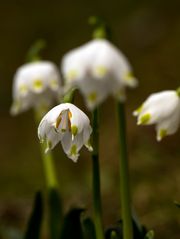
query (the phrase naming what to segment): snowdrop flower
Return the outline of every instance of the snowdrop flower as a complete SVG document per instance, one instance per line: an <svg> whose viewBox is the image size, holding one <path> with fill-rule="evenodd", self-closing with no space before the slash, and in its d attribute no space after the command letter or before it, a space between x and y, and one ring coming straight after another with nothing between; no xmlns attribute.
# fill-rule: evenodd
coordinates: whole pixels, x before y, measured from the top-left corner
<svg viewBox="0 0 180 239"><path fill-rule="evenodd" d="M171 135L174 134L177 130L180 124L180 91L178 90L176 91L170 90L168 91L164 91L150 95L144 103L137 110L133 112L134 116L137 116L138 119L137 122L138 125L147 125L156 124L157 138L158 142L159 141L164 137L167 135Z"/></svg>
<svg viewBox="0 0 180 239"><path fill-rule="evenodd" d="M71 51L64 56L62 62L62 71L65 78L67 88L74 86L80 89L85 98L88 108L92 110L98 105L103 102L108 95L112 94L120 100L125 100L125 86L135 87L137 85L137 81L133 75L131 67L126 57L114 46L108 41L104 39L96 39L87 43L82 46Z"/></svg>
<svg viewBox="0 0 180 239"><path fill-rule="evenodd" d="M90 144L90 135L92 131L89 120L85 113L78 108L74 105L70 103L64 103L57 106L52 109L44 116L39 125L38 130L38 136L41 142L46 141L47 147L45 153L52 149L61 141L63 149L69 158L76 162L79 156L79 151L84 144L88 149L90 151L92 151L92 147Z"/></svg>
<svg viewBox="0 0 180 239"><path fill-rule="evenodd" d="M58 98L61 90L60 87L61 86L60 79L60 75L56 66L52 63L48 61L38 61L36 62L28 63L18 68L14 78L13 85L13 104L11 108L11 113L14 115L27 110L32 107L47 106L51 104L54 99Z"/></svg>

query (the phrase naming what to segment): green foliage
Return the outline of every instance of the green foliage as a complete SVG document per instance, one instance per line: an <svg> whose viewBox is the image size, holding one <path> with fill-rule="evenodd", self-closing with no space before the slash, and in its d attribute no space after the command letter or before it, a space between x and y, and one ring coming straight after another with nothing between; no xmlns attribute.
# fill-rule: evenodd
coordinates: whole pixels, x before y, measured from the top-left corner
<svg viewBox="0 0 180 239"><path fill-rule="evenodd" d="M38 61L36 60L41 60L40 52L46 47L46 43L44 39L40 39L36 41L30 48L27 54L26 60L28 61L26 62Z"/></svg>
<svg viewBox="0 0 180 239"><path fill-rule="evenodd" d="M49 214L49 221L50 231L51 239L57 239L59 234L60 234L60 230L62 225L62 208L60 196L58 191L54 188L49 190L48 198Z"/></svg>
<svg viewBox="0 0 180 239"><path fill-rule="evenodd" d="M120 220L117 225L111 227L106 230L105 237L107 239L123 239L123 232L122 234L123 226L123 222L124 221ZM145 227L141 225L138 224L136 220L135 221L133 217L133 238L136 239L153 239L151 238L145 238L147 231Z"/></svg>
<svg viewBox="0 0 180 239"><path fill-rule="evenodd" d="M27 229L25 234L24 239L39 239L41 226L42 222L43 210L43 203L42 196L41 192L37 192L35 196L34 204L32 212L30 216L29 221L27 227Z"/></svg>
<svg viewBox="0 0 180 239"><path fill-rule="evenodd" d="M71 238L83 239L83 234L81 225L80 216L84 209L78 208L74 208L76 209L71 209L67 214L64 219L63 225L60 236L59 238L62 239L73 239Z"/></svg>
<svg viewBox="0 0 180 239"><path fill-rule="evenodd" d="M96 239L96 236L94 224L92 220L90 219L92 218L87 218L82 221L83 231L83 235L84 239Z"/></svg>

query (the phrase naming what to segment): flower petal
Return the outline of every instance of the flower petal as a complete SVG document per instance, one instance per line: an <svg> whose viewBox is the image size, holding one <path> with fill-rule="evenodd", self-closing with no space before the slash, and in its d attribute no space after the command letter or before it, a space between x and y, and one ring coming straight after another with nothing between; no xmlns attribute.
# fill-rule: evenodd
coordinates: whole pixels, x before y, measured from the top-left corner
<svg viewBox="0 0 180 239"><path fill-rule="evenodd" d="M146 101L144 102L140 112L139 113L138 118L138 122L141 122L143 117L144 118L146 115L150 115L149 120L143 123L148 124L152 124L160 122L166 118L170 117L173 113L179 103L179 98L176 93L175 91L162 91L164 92L157 93L150 95Z"/></svg>

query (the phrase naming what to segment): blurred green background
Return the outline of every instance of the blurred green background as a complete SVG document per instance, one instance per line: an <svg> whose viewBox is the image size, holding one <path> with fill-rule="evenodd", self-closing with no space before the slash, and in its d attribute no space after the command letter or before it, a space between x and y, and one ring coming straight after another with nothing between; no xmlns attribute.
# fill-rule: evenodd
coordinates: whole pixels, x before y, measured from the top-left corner
<svg viewBox="0 0 180 239"><path fill-rule="evenodd" d="M119 1L85 1L81 0L73 1L40 1L1 0L0 5L0 119L1 134L0 141L1 148L0 153L0 227L4 234L0 238L15 238L16 235L24 230L31 207L35 191L44 187L44 179L39 150L38 140L32 110L13 118L9 114L9 110L12 100L11 94L13 76L17 68L24 63L27 51L31 45L36 39L43 38L47 41L48 46L43 55L44 59L49 59L60 65L60 60L65 52L90 40L92 30L87 23L88 16L97 15L104 17L111 27L114 41L119 48L126 54L133 66L135 74L139 80L139 88L128 91L127 112L127 119L132 195L134 206L142 223L147 225L148 229L155 229L156 238L170 239L168 238L179 239L180 231L180 210L173 204L174 200L180 201L180 150L179 146L180 132L173 136L165 138L162 143L157 143L155 139L155 132L154 127L137 127L135 120L132 116L132 112L150 93L167 89L176 89L180 84L180 0L174 0L168 1L164 0L138 1L129 0ZM113 99L108 99L101 108L100 150L101 162L101 174L104 222L106 226L115 223L119 218L120 210L118 180L118 152L115 107ZM64 155L60 145L54 150L56 167L59 178L62 196L66 210L73 205L87 206L91 215L91 166L90 155L83 149L79 161L76 165ZM74 101L81 109L86 110L82 99L79 94ZM42 233L46 235L46 230Z"/></svg>

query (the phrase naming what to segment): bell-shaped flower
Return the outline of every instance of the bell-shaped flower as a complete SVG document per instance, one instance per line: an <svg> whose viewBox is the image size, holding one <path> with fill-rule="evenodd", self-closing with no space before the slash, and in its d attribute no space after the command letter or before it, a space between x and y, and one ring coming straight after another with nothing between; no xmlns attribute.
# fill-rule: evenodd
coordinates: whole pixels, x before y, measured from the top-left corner
<svg viewBox="0 0 180 239"><path fill-rule="evenodd" d="M137 81L133 76L131 67L126 57L113 45L108 41L104 39L95 39L71 51L64 56L62 62L62 70L67 88L73 86L77 87L81 91L85 98L88 108L92 109L104 101L108 95L112 94L120 100L124 100L125 96L125 86L135 87L137 85Z"/></svg>
<svg viewBox="0 0 180 239"><path fill-rule="evenodd" d="M137 124L140 125L147 125L156 124L157 138L158 142L159 141L164 137L167 135L171 135L175 133L177 130L180 124L180 99L179 90L175 91L171 90L167 91L164 91L150 95L147 99L137 110L133 112L134 116L137 116Z"/></svg>
<svg viewBox="0 0 180 239"><path fill-rule="evenodd" d="M70 159L76 162L79 156L79 151L84 144L88 149L90 151L92 151L92 147L90 143L90 137L92 130L89 119L86 114L74 105L70 103L64 103L57 106L52 109L44 116L39 125L38 130L38 136L41 142L45 141L47 145L45 153L54 148L60 140L64 151Z"/></svg>
<svg viewBox="0 0 180 239"><path fill-rule="evenodd" d="M53 103L51 102L58 98L61 92L61 87L60 74L57 68L54 63L47 61L38 61L36 62L28 63L18 68L16 73L14 77L13 86L13 104L11 108L11 113L14 115L27 110L32 107L37 108L41 106L48 106Z"/></svg>

